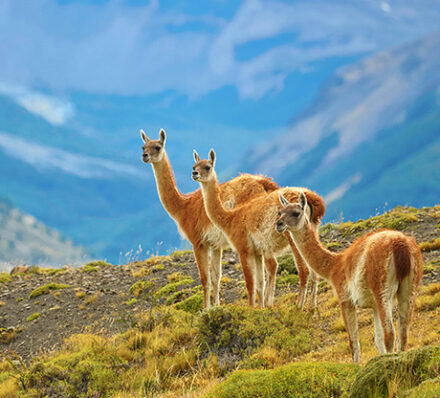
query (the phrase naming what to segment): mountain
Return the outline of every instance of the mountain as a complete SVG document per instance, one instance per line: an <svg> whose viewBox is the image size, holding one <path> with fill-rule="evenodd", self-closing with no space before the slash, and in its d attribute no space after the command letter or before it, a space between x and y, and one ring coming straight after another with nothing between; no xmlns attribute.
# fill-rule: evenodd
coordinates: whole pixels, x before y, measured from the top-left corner
<svg viewBox="0 0 440 398"><path fill-rule="evenodd" d="M0 196L5 198L20 210L33 216L48 226L59 231L78 245L85 247L91 256L105 258L113 262L127 260L140 245L152 252L157 251L161 241L166 240L167 246L162 249L167 250L180 246L181 242L173 223L167 216L158 200L151 168L141 162L141 141L136 130L132 141L137 144L137 152L115 144L118 138L107 137L99 133L93 135L82 133L79 127L55 126L27 111L5 96L0 96Z"/></svg>
<svg viewBox="0 0 440 398"><path fill-rule="evenodd" d="M429 37L389 51L382 52L369 58L338 69L323 87L315 102L299 117L294 121L288 133L255 148L243 167L252 172L259 172L273 176L280 185L306 186L317 191L324 196L328 204L327 221L340 217L351 218L366 217L398 203L420 206L438 203L440 196L440 108L440 31Z"/></svg>
<svg viewBox="0 0 440 398"><path fill-rule="evenodd" d="M87 260L88 256L83 248L76 246L69 240L64 237L57 231L36 220L33 216L21 212L17 209L12 207L6 201L0 201L0 269L8 269L11 265L19 263L58 266L68 264L76 264L81 263Z"/></svg>

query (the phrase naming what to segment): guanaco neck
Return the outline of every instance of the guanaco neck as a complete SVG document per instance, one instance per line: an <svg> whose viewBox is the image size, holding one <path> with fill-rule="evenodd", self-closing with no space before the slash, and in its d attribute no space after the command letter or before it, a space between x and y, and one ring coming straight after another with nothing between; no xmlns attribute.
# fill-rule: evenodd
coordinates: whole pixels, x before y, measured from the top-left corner
<svg viewBox="0 0 440 398"><path fill-rule="evenodd" d="M153 163L152 164L159 196L159 197L165 209L172 218L178 217L182 210L185 199L184 195L177 188L173 172L168 158L166 152L165 152L161 161Z"/></svg>
<svg viewBox="0 0 440 398"><path fill-rule="evenodd" d="M215 171L213 171L213 177L208 181L200 182L203 199L205 208L209 218L216 226L223 230L230 226L230 222L232 211L225 209L220 199L220 191Z"/></svg>
<svg viewBox="0 0 440 398"><path fill-rule="evenodd" d="M309 221L301 230L291 230L290 233L301 254L311 268L318 274L325 279L330 280L332 275L333 270L337 261L338 254L331 252L323 246L319 238L317 231L314 230Z"/></svg>

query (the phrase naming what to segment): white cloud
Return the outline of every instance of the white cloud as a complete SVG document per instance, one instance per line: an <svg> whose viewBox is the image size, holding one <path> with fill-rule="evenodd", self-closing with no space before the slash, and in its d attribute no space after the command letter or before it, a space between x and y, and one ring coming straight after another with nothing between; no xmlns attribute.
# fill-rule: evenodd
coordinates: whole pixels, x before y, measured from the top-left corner
<svg viewBox="0 0 440 398"><path fill-rule="evenodd" d="M74 107L72 103L53 96L26 89L24 87L16 86L10 84L0 83L0 94L10 96L14 101L27 110L43 118L53 125L62 125L74 115Z"/></svg>
<svg viewBox="0 0 440 398"><path fill-rule="evenodd" d="M81 155L55 148L34 143L27 140L15 137L10 134L0 132L0 150L2 150L8 155L31 165L41 172L48 170L55 169L67 174L86 179L112 179L116 177L132 177L146 179L148 174L141 172L138 168L122 163L100 158Z"/></svg>
<svg viewBox="0 0 440 398"><path fill-rule="evenodd" d="M301 70L314 61L335 56L348 56L387 48L420 37L440 28L440 9L436 0L397 0L392 5L376 0L349 2L343 0L325 1L300 0L292 3L264 0L245 0L229 21L211 15L195 16L162 10L155 0L144 6L128 6L123 2L115 0L99 5L76 2L60 4L53 0L35 0L24 5L21 0L3 0L0 4L0 37L11 38L0 42L0 58L8 61L0 63L0 75L4 80L32 88L36 84L58 92L71 90L128 95L142 95L172 90L194 98L226 85L235 85L243 98L258 98L271 91L281 89L286 76L294 70ZM251 59L240 61L236 55L240 45L264 39L270 39L286 33L292 35L291 43L273 45ZM38 106L32 103L32 108L45 115L46 106L37 100ZM201 26L196 29L191 27L194 22Z"/></svg>
<svg viewBox="0 0 440 398"><path fill-rule="evenodd" d="M351 177L344 182L340 185L331 191L326 195L325 194L324 200L326 203L328 205L344 196L352 186L360 182L362 178L362 174L361 173L357 173Z"/></svg>

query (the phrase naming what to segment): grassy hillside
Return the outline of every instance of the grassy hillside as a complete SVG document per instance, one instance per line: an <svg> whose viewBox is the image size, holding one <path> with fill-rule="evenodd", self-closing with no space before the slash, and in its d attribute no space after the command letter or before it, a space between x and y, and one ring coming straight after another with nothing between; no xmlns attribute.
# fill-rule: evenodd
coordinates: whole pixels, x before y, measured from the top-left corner
<svg viewBox="0 0 440 398"><path fill-rule="evenodd" d="M321 238L331 250L339 251L358 236L370 230L386 227L402 230L416 238L422 249L425 261L424 275L409 336L408 354L378 356L374 343L372 313L367 310L359 310L361 365L352 364L348 342L337 303L328 284L320 282L319 311L296 309L297 278L291 255L281 256L275 307L268 309L254 309L246 306L246 294L240 267L234 252L228 251L223 256L222 305L202 312L202 297L197 270L192 252L178 252L166 257L152 257L145 261L116 266L103 262L88 263L80 268L56 270L36 268L12 277L6 274L0 275L0 349L5 358L0 364L0 397L146 397L380 397L384 396L435 397L440 387L440 206L421 209L399 207L381 216L337 225L327 224L321 228Z"/></svg>

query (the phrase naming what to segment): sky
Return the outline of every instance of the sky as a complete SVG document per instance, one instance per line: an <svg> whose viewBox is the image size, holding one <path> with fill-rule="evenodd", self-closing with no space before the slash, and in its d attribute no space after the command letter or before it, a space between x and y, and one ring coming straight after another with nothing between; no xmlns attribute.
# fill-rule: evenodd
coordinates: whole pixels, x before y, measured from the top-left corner
<svg viewBox="0 0 440 398"><path fill-rule="evenodd" d="M252 0L238 1L216 0L205 2L196 1L48 0L0 0L0 94L7 95L26 109L42 117L54 125L63 125L77 118L85 120L90 117L91 130L100 126L87 107L91 103L102 103L104 98L129 98L148 107L152 127L158 128L164 125L183 130L193 127L219 133L226 128L257 135L277 134L288 127L292 119L312 101L321 85L334 69L368 54L392 47L426 35L440 27L440 9L437 1L427 0L409 1L344 0L328 1L272 1Z"/></svg>

